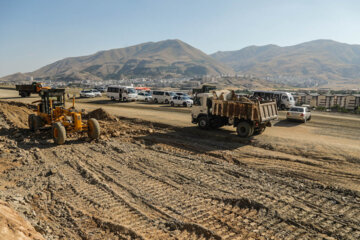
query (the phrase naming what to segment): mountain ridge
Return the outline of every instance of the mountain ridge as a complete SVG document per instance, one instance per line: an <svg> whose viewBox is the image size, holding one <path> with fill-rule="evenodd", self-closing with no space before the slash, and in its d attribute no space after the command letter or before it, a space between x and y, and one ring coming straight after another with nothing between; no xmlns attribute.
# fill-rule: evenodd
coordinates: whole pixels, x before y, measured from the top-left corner
<svg viewBox="0 0 360 240"><path fill-rule="evenodd" d="M83 79L97 80L104 79L116 79L136 77L174 77L204 75L211 75L232 74L234 73L232 69L218 62L214 59L201 51L177 39L172 40L167 40L156 42L148 42L128 47L99 51L90 55L75 57L70 57L59 60L38 69L30 73L25 73L24 76L30 75L39 78L45 79L49 78L62 80ZM11 79L12 75L3 78ZM16 75L21 77L21 73Z"/></svg>
<svg viewBox="0 0 360 240"><path fill-rule="evenodd" d="M238 73L243 74L253 74L258 77L272 81L285 83L293 86L304 87L320 86L345 85L355 85L360 83L360 45L341 43L332 40L320 39L291 46L281 47L273 44L262 46L251 46L243 48L239 50L221 52L221 51L211 54L212 57L232 68Z"/></svg>

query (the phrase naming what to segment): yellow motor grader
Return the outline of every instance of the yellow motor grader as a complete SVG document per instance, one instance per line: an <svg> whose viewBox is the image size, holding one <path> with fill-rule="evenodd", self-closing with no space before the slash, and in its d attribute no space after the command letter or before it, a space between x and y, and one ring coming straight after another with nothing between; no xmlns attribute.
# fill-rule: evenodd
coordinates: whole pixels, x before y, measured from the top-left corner
<svg viewBox="0 0 360 240"><path fill-rule="evenodd" d="M33 102L35 103L38 102L36 114L31 114L28 118L28 122L30 130L35 131L40 128L46 125L52 125L52 133L55 144L64 144L66 140L66 133L77 132L86 132L87 130L88 136L92 139L98 139L100 135L100 128L99 124L97 120L91 117L85 124L82 120L82 114L75 110L75 101L74 97L72 107L65 109L65 89L42 89L39 94L41 96L41 100Z"/></svg>

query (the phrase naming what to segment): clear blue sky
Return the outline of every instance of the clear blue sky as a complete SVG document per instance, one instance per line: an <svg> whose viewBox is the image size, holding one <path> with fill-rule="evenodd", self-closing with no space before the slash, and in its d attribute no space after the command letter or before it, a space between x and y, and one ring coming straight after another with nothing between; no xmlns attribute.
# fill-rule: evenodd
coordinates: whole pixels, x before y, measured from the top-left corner
<svg viewBox="0 0 360 240"><path fill-rule="evenodd" d="M171 39L179 39L207 53L211 53L221 50L237 50L250 45L276 44L282 46L286 46L317 39L331 39L342 42L354 44L360 44L360 1L302 0L261 0L243 1L237 0L95 0L0 0L0 77L17 72L26 72L35 70L43 66L66 57L86 55L102 50L125 47L144 42Z"/></svg>

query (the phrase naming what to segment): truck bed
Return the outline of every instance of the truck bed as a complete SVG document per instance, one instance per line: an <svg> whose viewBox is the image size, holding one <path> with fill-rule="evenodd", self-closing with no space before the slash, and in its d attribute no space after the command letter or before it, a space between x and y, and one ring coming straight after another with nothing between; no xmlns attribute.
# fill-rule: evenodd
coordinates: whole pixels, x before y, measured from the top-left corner
<svg viewBox="0 0 360 240"><path fill-rule="evenodd" d="M262 123L277 119L278 117L278 113L276 103L274 102L259 103L258 101L254 102L249 100L245 102L236 101L220 100L212 100L212 114L223 117L243 119L252 121L256 121Z"/></svg>
<svg viewBox="0 0 360 240"><path fill-rule="evenodd" d="M29 85L16 85L16 90L19 91L28 91L26 92L36 93L36 86L35 86L31 84Z"/></svg>

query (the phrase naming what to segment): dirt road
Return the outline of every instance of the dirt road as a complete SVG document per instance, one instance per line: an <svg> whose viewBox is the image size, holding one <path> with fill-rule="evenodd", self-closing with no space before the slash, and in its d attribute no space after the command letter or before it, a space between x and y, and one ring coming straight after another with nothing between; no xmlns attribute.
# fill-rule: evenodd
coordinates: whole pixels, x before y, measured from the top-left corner
<svg viewBox="0 0 360 240"><path fill-rule="evenodd" d="M25 106L0 103L0 198L7 201L26 218L47 239L251 239L360 239L360 122L358 118L320 115L314 115L312 120L305 125L280 121L262 135L249 139L239 139L231 128L204 132L189 124L190 119L186 109L170 112L143 107L137 108L124 107L108 104L102 108L123 118L101 122L103 134L98 142L87 142L84 137L72 135L66 145L54 146L47 128L33 134L26 128L27 114L32 111ZM97 108L100 104L80 103L78 107L90 110ZM1 101L20 100L10 95L4 97L0 89ZM141 118L159 122L154 123L132 118Z"/></svg>

